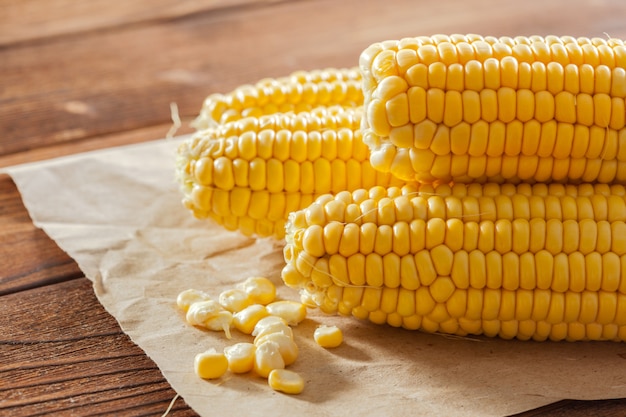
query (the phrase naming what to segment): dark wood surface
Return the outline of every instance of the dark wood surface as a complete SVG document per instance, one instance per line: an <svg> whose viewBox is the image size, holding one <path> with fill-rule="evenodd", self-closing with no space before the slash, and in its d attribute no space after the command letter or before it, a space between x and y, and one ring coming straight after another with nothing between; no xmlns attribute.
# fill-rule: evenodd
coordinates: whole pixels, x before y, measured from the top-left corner
<svg viewBox="0 0 626 417"><path fill-rule="evenodd" d="M356 66L359 52L370 43L384 39L438 33L477 33L493 35L567 34L577 36L612 36L626 39L626 3L622 0L582 1L551 1L454 0L443 2L410 1L312 0L271 1L259 0L136 0L131 2L103 0L0 0L0 167L96 149L163 138L170 127L170 103L176 103L185 125L178 133L190 132L187 123L196 115L205 96L268 77L285 75L297 69ZM162 415L176 396L153 362L123 332L95 298L91 284L72 259L32 223L11 178L0 173L0 416L54 415ZM519 415L524 416L626 416L626 399L587 402L566 400ZM196 415L180 398L174 401L170 416Z"/></svg>

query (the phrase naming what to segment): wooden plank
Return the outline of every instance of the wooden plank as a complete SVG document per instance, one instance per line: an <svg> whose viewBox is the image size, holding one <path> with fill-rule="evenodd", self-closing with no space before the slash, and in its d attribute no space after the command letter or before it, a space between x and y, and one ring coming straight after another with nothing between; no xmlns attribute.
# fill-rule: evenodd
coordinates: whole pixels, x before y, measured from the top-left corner
<svg viewBox="0 0 626 417"><path fill-rule="evenodd" d="M23 204L13 181L7 175L0 175L0 296L30 288L73 279L83 276L80 270L74 261L64 252L41 230L34 226Z"/></svg>
<svg viewBox="0 0 626 417"><path fill-rule="evenodd" d="M569 400L565 400L552 404L509 417L569 417L576 416L587 417L591 416L616 417L621 417L626 415L626 399L616 399L612 400L584 401Z"/></svg>
<svg viewBox="0 0 626 417"><path fill-rule="evenodd" d="M77 141L63 142L26 150L17 153L5 155L0 155L0 171L5 167L21 164L30 163L74 154L119 146L129 145L154 140L165 138L172 128L172 124L157 125L111 134L85 138ZM190 127L191 118L182 119L182 126L174 131L176 135L183 135L191 133L195 130Z"/></svg>
<svg viewBox="0 0 626 417"><path fill-rule="evenodd" d="M69 143L96 136L167 123L170 118L170 102L177 102L182 116L193 117L198 111L204 97L210 93L229 91L237 85L267 77L284 75L297 69L352 66L357 63L360 51L373 41L411 35L458 32L475 32L499 35L566 33L573 35L602 36L607 32L614 36L626 38L626 2L615 0L596 2L572 0L565 9L561 3L530 0L520 3L489 0L438 2L420 11L412 0L396 0L391 8L387 3L344 0L338 8L333 0L294 1L237 9L227 9L191 15L157 24L129 26L113 31L91 32L79 37L66 37L0 50L0 130L3 140L0 144L0 154L7 155L57 143ZM553 16L559 16L556 25Z"/></svg>
<svg viewBox="0 0 626 417"><path fill-rule="evenodd" d="M0 340L0 364L0 415L25 416L60 414L71 415L123 414L128 415L162 415L176 394L167 383L156 366L121 330L114 319L101 306L93 293L91 282L85 278L4 296L0 305L0 326L3 330ZM178 416L196 416L180 398L169 415Z"/></svg>
<svg viewBox="0 0 626 417"><path fill-rule="evenodd" d="M88 2L72 0L1 0L0 5L0 18L2 25L0 32L0 46L10 44L97 30L142 22L175 18L191 14L258 3L267 0L140 0L116 2L113 8L110 0L89 0Z"/></svg>

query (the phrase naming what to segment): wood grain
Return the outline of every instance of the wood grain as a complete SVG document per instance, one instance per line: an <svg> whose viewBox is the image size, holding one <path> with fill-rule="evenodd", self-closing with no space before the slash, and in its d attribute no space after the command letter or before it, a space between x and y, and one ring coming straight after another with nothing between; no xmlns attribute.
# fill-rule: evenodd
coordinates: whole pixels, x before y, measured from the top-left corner
<svg viewBox="0 0 626 417"><path fill-rule="evenodd" d="M35 227L29 217L13 181L6 175L0 175L0 296L28 289L70 280L82 276L81 272L75 262L64 252L41 230Z"/></svg>
<svg viewBox="0 0 626 417"><path fill-rule="evenodd" d="M192 14L227 8L239 7L256 3L268 2L265 0L153 0L147 3L142 1L118 2L112 8L110 0L91 0L87 2L72 0L48 0L43 8L41 0L2 0L0 4L0 16L3 22L3 29L0 33L0 46L10 44L29 42L37 40L49 40L50 38L121 27L133 24L142 24L176 18Z"/></svg>
<svg viewBox="0 0 626 417"><path fill-rule="evenodd" d="M47 415L162 415L176 394L167 383L156 366L121 330L114 319L105 311L94 296L90 281L83 278L67 282L3 296L0 305L0 328L4 329L0 341L0 409L0 415L24 416ZM170 416L196 416L181 400L177 400Z"/></svg>

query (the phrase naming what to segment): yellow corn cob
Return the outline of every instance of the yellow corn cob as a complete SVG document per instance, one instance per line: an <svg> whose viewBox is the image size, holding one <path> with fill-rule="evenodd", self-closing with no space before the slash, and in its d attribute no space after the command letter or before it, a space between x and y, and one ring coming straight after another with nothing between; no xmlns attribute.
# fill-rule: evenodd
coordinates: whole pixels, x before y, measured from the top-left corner
<svg viewBox="0 0 626 417"><path fill-rule="evenodd" d="M371 150L371 162L375 168L408 180L470 182L626 182L626 47L620 39L557 37L483 37L476 35L436 35L376 43L364 50L360 58L366 116L364 120L364 140Z"/></svg>
<svg viewBox="0 0 626 417"><path fill-rule="evenodd" d="M228 94L213 94L206 98L199 114L192 124L198 130L238 120L247 117L255 117L282 112L308 112L320 106L329 106L360 107L363 103L363 97L361 89L361 77L358 68L329 69L308 71L297 71L286 77L276 78L266 78L253 85L241 85Z"/></svg>
<svg viewBox="0 0 626 417"><path fill-rule="evenodd" d="M360 130L362 110L328 107L311 112L267 115L259 118L250 117L198 132L179 146L177 157L177 176L184 195L183 202L198 218L210 217L229 230L238 230L247 235L284 237L284 225L289 213L307 206L319 195L380 185L404 184L391 175L375 171L370 165L368 148L362 141Z"/></svg>
<svg viewBox="0 0 626 417"><path fill-rule="evenodd" d="M542 340L626 340L626 187L619 185L507 184L481 183L431 186L377 187L321 197L309 207L290 215L284 255L287 263L281 274L287 286L301 290L303 300L329 313L338 313L393 326L459 335L480 334L510 338Z"/></svg>

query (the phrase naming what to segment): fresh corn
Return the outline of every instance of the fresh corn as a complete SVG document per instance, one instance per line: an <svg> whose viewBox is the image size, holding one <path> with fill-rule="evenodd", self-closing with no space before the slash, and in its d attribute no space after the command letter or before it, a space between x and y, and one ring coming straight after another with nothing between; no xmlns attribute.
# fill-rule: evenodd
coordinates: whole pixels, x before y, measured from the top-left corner
<svg viewBox="0 0 626 417"><path fill-rule="evenodd" d="M240 311L253 304L253 301L248 294L244 291L240 289L235 288L231 288L223 291L219 294L218 303L225 309L232 313L236 313Z"/></svg>
<svg viewBox="0 0 626 417"><path fill-rule="evenodd" d="M340 69L331 68L322 70L302 71L293 72L290 76L278 78L266 78L253 85L241 85L228 94L213 94L206 98L199 114L192 124L198 131L248 117L258 117L271 114L291 112L295 113L308 112L318 107L325 107L337 105L349 108L362 106L363 98L361 87L361 76L358 68L344 68Z"/></svg>
<svg viewBox="0 0 626 417"><path fill-rule="evenodd" d="M229 340L231 337L230 330L233 320L233 316L231 312L223 309L221 305L217 302L211 299L207 300L195 302L190 305L186 313L186 319L189 324L205 328L214 331L224 331Z"/></svg>
<svg viewBox="0 0 626 417"><path fill-rule="evenodd" d="M186 312L188 311L191 305L197 302L203 301L207 301L211 300L210 295L203 291L195 289L188 289L179 293L176 300L178 308Z"/></svg>
<svg viewBox="0 0 626 417"><path fill-rule="evenodd" d="M236 329L245 334L251 334L258 321L268 316L269 314L265 306L258 304L253 304L236 313L233 316L233 325Z"/></svg>
<svg viewBox="0 0 626 417"><path fill-rule="evenodd" d="M276 288L272 281L265 277L259 276L252 276L237 285L237 289L244 291L254 303L266 305L274 301L276 294Z"/></svg>
<svg viewBox="0 0 626 417"><path fill-rule="evenodd" d="M267 378L271 371L275 369L285 369L285 362L280 352L280 348L278 344L272 341L266 341L266 342L256 345L255 355L253 369L257 375Z"/></svg>
<svg viewBox="0 0 626 417"><path fill-rule="evenodd" d="M179 146L177 160L177 173L184 197L182 202L199 218L210 217L229 230L238 230L246 235L284 237L284 226L289 213L307 206L319 195L380 185L389 185L405 183L388 174L378 172L370 166L368 148L362 141L360 127L362 113L360 109L345 110L335 107L318 109L314 112L297 114L278 114L256 118L251 117L200 132Z"/></svg>
<svg viewBox="0 0 626 417"><path fill-rule="evenodd" d="M276 333L283 333L293 339L293 332L292 328L288 325L286 321L280 317L276 316L267 316L257 322L251 334L255 337L255 343L264 336L269 334Z"/></svg>
<svg viewBox="0 0 626 417"><path fill-rule="evenodd" d="M224 355L228 362L228 369L234 373L246 373L252 371L254 366L256 346L253 343L241 342L224 348Z"/></svg>
<svg viewBox="0 0 626 417"><path fill-rule="evenodd" d="M194 357L194 368L196 375L204 379L214 379L219 378L225 374L228 369L228 361L226 357L223 353L218 352L214 349L210 349L206 351L198 354Z"/></svg>
<svg viewBox="0 0 626 417"><path fill-rule="evenodd" d="M299 302L288 300L282 300L271 303L266 306L268 315L277 316L285 320L289 326L296 326L306 318L307 313L305 305Z"/></svg>
<svg viewBox="0 0 626 417"><path fill-rule="evenodd" d="M293 364L298 357L299 349L291 336L280 331L277 332L265 334L255 340L254 345L259 346L266 342L270 341L277 344L285 365L286 366Z"/></svg>
<svg viewBox="0 0 626 417"><path fill-rule="evenodd" d="M305 302L319 306L323 312L351 315L377 323L411 329L460 335L481 334L526 340L603 340L626 341L626 190L623 185L503 184L479 184L431 185L379 188L322 196L309 207L291 214L284 252L286 263L281 276L288 287L300 289Z"/></svg>
<svg viewBox="0 0 626 417"><path fill-rule="evenodd" d="M620 39L557 37L484 37L476 35L436 35L375 43L362 52L360 60L363 82L365 117L363 121L364 140L370 148L372 165L380 171L392 173L400 178L425 182L548 182L626 182L626 47Z"/></svg>
<svg viewBox="0 0 626 417"><path fill-rule="evenodd" d="M289 394L300 394L304 388L304 379L296 372L284 369L275 369L270 372L268 376L268 383L273 390Z"/></svg>
<svg viewBox="0 0 626 417"><path fill-rule="evenodd" d="M322 347L327 348L334 348L340 346L343 342L343 332L336 326L330 326L322 325L317 328L314 332L314 339L317 344Z"/></svg>

